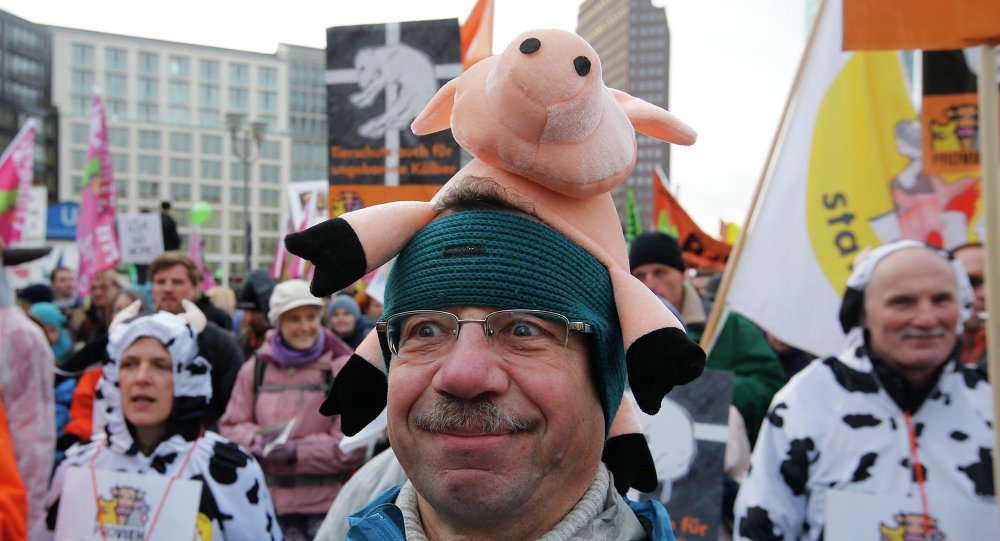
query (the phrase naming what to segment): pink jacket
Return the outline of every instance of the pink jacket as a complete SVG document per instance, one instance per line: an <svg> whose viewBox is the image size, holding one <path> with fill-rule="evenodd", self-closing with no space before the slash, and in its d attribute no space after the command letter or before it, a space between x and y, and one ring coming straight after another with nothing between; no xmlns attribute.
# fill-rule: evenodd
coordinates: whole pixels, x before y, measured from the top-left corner
<svg viewBox="0 0 1000 541"><path fill-rule="evenodd" d="M342 437L339 416L325 418L318 410L326 395L319 389L302 389L288 388L295 386L322 386L327 379L324 372L331 371L334 378L348 360L352 350L330 331L326 329L326 351L314 362L295 368L283 368L272 361L269 344L266 340L256 354L241 367L225 413L220 420L220 434L247 449L260 428L271 424L285 423L297 416L290 438L296 442L297 461L289 465L261 461L277 514L325 514L346 480L363 462L364 452L360 450L346 454L339 451L337 446ZM255 393L255 360L259 356L266 364L261 390ZM278 390L271 390L267 387L286 387Z"/></svg>

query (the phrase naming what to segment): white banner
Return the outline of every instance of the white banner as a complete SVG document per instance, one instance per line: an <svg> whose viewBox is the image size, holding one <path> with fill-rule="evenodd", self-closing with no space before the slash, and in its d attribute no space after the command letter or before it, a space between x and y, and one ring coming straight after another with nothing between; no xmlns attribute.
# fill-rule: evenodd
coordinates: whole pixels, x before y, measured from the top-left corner
<svg viewBox="0 0 1000 541"><path fill-rule="evenodd" d="M144 264L150 264L153 259L164 251L161 216L157 213L119 215L117 219L122 261L127 263Z"/></svg>

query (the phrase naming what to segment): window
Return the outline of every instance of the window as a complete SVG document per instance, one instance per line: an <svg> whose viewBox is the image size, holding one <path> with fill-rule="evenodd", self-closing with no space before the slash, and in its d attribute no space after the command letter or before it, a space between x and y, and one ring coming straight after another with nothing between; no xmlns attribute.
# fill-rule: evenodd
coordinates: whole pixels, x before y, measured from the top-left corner
<svg viewBox="0 0 1000 541"><path fill-rule="evenodd" d="M124 75L116 74L112 74L108 73L106 77L105 94L110 97L125 97L127 92L126 78Z"/></svg>
<svg viewBox="0 0 1000 541"><path fill-rule="evenodd" d="M259 216L259 222L261 230L267 232L279 232L279 224L280 218L279 214L271 213L261 213Z"/></svg>
<svg viewBox="0 0 1000 541"><path fill-rule="evenodd" d="M183 152L190 152L192 146L191 142L192 136L188 133L182 133L172 132L170 135L170 148L172 151Z"/></svg>
<svg viewBox="0 0 1000 541"><path fill-rule="evenodd" d="M260 205L264 207L278 207L280 202L279 190L263 189L259 191Z"/></svg>
<svg viewBox="0 0 1000 541"><path fill-rule="evenodd" d="M91 110L91 102L90 98L83 96L74 96L72 101L73 105L72 109L75 114L82 115L86 115L90 114Z"/></svg>
<svg viewBox="0 0 1000 541"><path fill-rule="evenodd" d="M204 81L219 81L219 76L220 66L218 61L206 60L200 60L199 64L200 78Z"/></svg>
<svg viewBox="0 0 1000 541"><path fill-rule="evenodd" d="M111 153L112 170L114 174L127 174L128 166L128 154Z"/></svg>
<svg viewBox="0 0 1000 541"><path fill-rule="evenodd" d="M267 159L281 159L281 145L280 141L263 141L260 150L260 157Z"/></svg>
<svg viewBox="0 0 1000 541"><path fill-rule="evenodd" d="M189 159L171 158L169 162L169 173L172 178L191 178L191 162Z"/></svg>
<svg viewBox="0 0 1000 541"><path fill-rule="evenodd" d="M127 51L123 49L113 48L107 48L105 51L105 66L106 70L123 71L127 71Z"/></svg>
<svg viewBox="0 0 1000 541"><path fill-rule="evenodd" d="M185 82L170 81L169 86L169 99L171 103L182 104L188 104L190 101L190 85Z"/></svg>
<svg viewBox="0 0 1000 541"><path fill-rule="evenodd" d="M244 272L244 264L241 262L230 262L229 267L229 277L238 276L243 276ZM242 238L238 238L230 237L230 252L236 254L243 254L243 242Z"/></svg>
<svg viewBox="0 0 1000 541"><path fill-rule="evenodd" d="M205 185L200 186L201 200L211 203L221 203L221 186Z"/></svg>
<svg viewBox="0 0 1000 541"><path fill-rule="evenodd" d="M160 199L160 194L159 183L154 181L141 181L138 183L139 193L139 197L143 199Z"/></svg>
<svg viewBox="0 0 1000 541"><path fill-rule="evenodd" d="M156 53L140 52L138 58L139 73L152 74L158 74L158 54Z"/></svg>
<svg viewBox="0 0 1000 541"><path fill-rule="evenodd" d="M117 195L119 199L124 199L128 198L128 184L127 180L121 179L116 179L116 189Z"/></svg>
<svg viewBox="0 0 1000 541"><path fill-rule="evenodd" d="M220 105L220 99L219 88L217 85L209 84L201 84L199 87L199 105L216 107Z"/></svg>
<svg viewBox="0 0 1000 541"><path fill-rule="evenodd" d="M73 65L83 67L93 67L95 63L95 55L93 46L84 44L75 43L72 45Z"/></svg>
<svg viewBox="0 0 1000 541"><path fill-rule="evenodd" d="M245 192L242 187L234 186L230 188L230 203L234 205L242 205L244 201L244 194Z"/></svg>
<svg viewBox="0 0 1000 541"><path fill-rule="evenodd" d="M258 109L267 112L272 112L277 110L277 95L275 92L265 91L258 91Z"/></svg>
<svg viewBox="0 0 1000 541"><path fill-rule="evenodd" d="M202 235L201 239L203 243L203 251L213 253L219 253L220 249L220 237L217 235ZM214 227L210 225L206 224L208 227Z"/></svg>
<svg viewBox="0 0 1000 541"><path fill-rule="evenodd" d="M169 75L172 77L181 77L186 78L190 76L190 61L187 57L170 56L168 66Z"/></svg>
<svg viewBox="0 0 1000 541"><path fill-rule="evenodd" d="M248 92L246 89L234 88L229 88L229 107L235 109L246 109L248 106Z"/></svg>
<svg viewBox="0 0 1000 541"><path fill-rule="evenodd" d="M230 211L230 222L231 226L242 225L246 224L243 217L244 215L242 211Z"/></svg>
<svg viewBox="0 0 1000 541"><path fill-rule="evenodd" d="M189 108L186 106L171 105L168 110L168 121L177 124L190 124L190 119Z"/></svg>
<svg viewBox="0 0 1000 541"><path fill-rule="evenodd" d="M82 170L86 156L86 150L74 150L71 154L71 165L74 170Z"/></svg>
<svg viewBox="0 0 1000 541"><path fill-rule="evenodd" d="M221 162L212 160L203 160L201 163L201 177L204 179L222 179L222 166Z"/></svg>
<svg viewBox="0 0 1000 541"><path fill-rule="evenodd" d="M242 162L231 162L231 179L235 181L244 181L244 170Z"/></svg>
<svg viewBox="0 0 1000 541"><path fill-rule="evenodd" d="M277 84L277 69L269 67L260 67L258 70L258 86L269 88L276 88Z"/></svg>
<svg viewBox="0 0 1000 541"><path fill-rule="evenodd" d="M190 184L184 183L170 183L170 199L175 202L180 201L190 201L191 197L191 188Z"/></svg>
<svg viewBox="0 0 1000 541"><path fill-rule="evenodd" d="M140 155L138 158L138 174L143 175L160 175L160 158L157 156L150 156Z"/></svg>
<svg viewBox="0 0 1000 541"><path fill-rule="evenodd" d="M151 130L139 130L139 147L143 149L158 150L161 148L161 143L160 132Z"/></svg>
<svg viewBox="0 0 1000 541"><path fill-rule="evenodd" d="M159 114L158 115L159 110L158 105L154 103L140 103L138 106L137 115L140 121L155 122L158 120Z"/></svg>
<svg viewBox="0 0 1000 541"><path fill-rule="evenodd" d="M77 143L88 143L89 126L85 124L72 124L72 142Z"/></svg>
<svg viewBox="0 0 1000 541"><path fill-rule="evenodd" d="M280 167L272 165L260 165L260 182L265 183L272 183L276 184L280 182Z"/></svg>
<svg viewBox="0 0 1000 541"><path fill-rule="evenodd" d="M83 183L82 176L73 176L71 180L72 184L72 190L74 195L80 195L83 190Z"/></svg>
<svg viewBox="0 0 1000 541"><path fill-rule="evenodd" d="M201 135L201 152L204 154L221 154L222 150L222 137L209 135Z"/></svg>
<svg viewBox="0 0 1000 541"><path fill-rule="evenodd" d="M199 109L199 126L213 128L222 126L220 114L217 109Z"/></svg>
<svg viewBox="0 0 1000 541"><path fill-rule="evenodd" d="M119 99L107 99L105 102L105 107L107 115L112 118L121 117L127 117L127 104L125 100Z"/></svg>
<svg viewBox="0 0 1000 541"><path fill-rule="evenodd" d="M272 254L276 253L277 243L279 239L273 238L260 238L260 246L259 250L261 255L270 257Z"/></svg>
<svg viewBox="0 0 1000 541"><path fill-rule="evenodd" d="M72 87L74 92L85 93L89 94L93 91L94 81L94 74L92 71L82 70L73 70L72 75Z"/></svg>
<svg viewBox="0 0 1000 541"><path fill-rule="evenodd" d="M229 82L233 84L246 85L249 83L249 68L247 64L232 63L229 68L230 76Z"/></svg>
<svg viewBox="0 0 1000 541"><path fill-rule="evenodd" d="M138 77L138 98L144 100L158 100L158 85L159 87L158 78Z"/></svg>

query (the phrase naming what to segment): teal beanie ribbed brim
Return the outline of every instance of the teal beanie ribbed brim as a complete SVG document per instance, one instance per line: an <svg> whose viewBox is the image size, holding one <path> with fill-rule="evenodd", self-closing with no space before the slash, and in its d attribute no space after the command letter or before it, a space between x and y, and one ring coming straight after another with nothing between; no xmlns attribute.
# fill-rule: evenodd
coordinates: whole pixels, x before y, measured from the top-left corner
<svg viewBox="0 0 1000 541"><path fill-rule="evenodd" d="M469 210L438 218L420 230L397 258L386 283L384 318L403 311L439 309L460 306L477 306L501 309L528 309L552 311L566 316L569 320L589 323L594 329L595 344L590 353L598 393L604 413L606 433L618 409L627 379L622 336L608 271L595 257L568 238L535 221L503 211ZM379 336L388 373L390 354L385 337Z"/></svg>

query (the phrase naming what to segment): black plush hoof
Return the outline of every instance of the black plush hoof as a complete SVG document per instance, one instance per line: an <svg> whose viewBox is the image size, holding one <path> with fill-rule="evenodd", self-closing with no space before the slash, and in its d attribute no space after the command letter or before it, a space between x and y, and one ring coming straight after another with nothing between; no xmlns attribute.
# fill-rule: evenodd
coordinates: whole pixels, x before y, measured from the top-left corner
<svg viewBox="0 0 1000 541"><path fill-rule="evenodd" d="M287 250L291 253L313 263L315 270L310 290L313 295L320 297L332 294L349 285L363 276L367 268L364 250L356 234L346 220L335 218L313 226L303 231L287 235L284 240Z"/></svg>
<svg viewBox="0 0 1000 541"><path fill-rule="evenodd" d="M674 386L688 383L701 375L705 366L706 355L699 345L691 340L683 330L675 328L665 328L656 330L641 337L633 343L626 353L626 361L630 386L637 404L643 412L652 415L659 411L663 399Z"/></svg>
<svg viewBox="0 0 1000 541"><path fill-rule="evenodd" d="M612 474L615 487L619 494L624 496L630 487L643 492L652 492L658 487L658 481L654 462L646 440L643 434L638 433L615 436L607 440L602 456L602 460Z"/></svg>
<svg viewBox="0 0 1000 541"><path fill-rule="evenodd" d="M349 436L355 435L377 417L385 407L387 402L387 379L385 374L363 358L355 354L349 360L334 380L326 399L318 410L325 416L340 414L342 432Z"/></svg>

